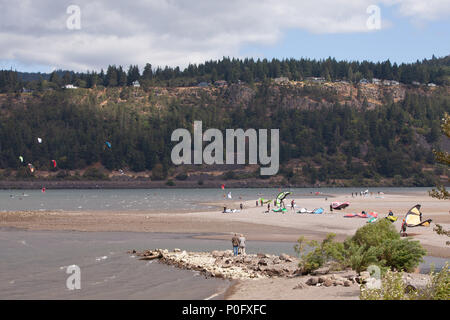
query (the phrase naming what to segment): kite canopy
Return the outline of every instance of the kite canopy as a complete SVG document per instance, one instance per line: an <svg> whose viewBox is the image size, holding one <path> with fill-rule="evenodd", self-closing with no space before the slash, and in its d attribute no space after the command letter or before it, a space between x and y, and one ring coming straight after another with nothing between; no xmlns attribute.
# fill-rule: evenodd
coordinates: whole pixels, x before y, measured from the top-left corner
<svg viewBox="0 0 450 320"><path fill-rule="evenodd" d="M291 194L291 192L283 191L285 192L281 192L277 195L276 200L276 205L279 206L280 206L281 202L285 199L287 195Z"/></svg>
<svg viewBox="0 0 450 320"><path fill-rule="evenodd" d="M344 209L350 205L350 203L348 202L342 202L344 203L337 202L333 202L331 205L333 209L339 210Z"/></svg>
<svg viewBox="0 0 450 320"><path fill-rule="evenodd" d="M30 163L28 163L28 166L31 173L33 173L35 170L34 166Z"/></svg>
<svg viewBox="0 0 450 320"><path fill-rule="evenodd" d="M418 204L412 208L408 211L405 217L405 220L407 227L425 226L429 226L431 221L433 220L429 219L422 221L422 214L420 211L421 206L422 205Z"/></svg>

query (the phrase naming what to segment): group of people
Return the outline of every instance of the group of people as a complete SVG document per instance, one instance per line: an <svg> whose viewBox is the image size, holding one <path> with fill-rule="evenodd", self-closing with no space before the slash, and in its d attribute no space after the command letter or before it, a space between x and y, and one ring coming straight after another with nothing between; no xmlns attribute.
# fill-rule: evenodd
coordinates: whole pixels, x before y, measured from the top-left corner
<svg viewBox="0 0 450 320"><path fill-rule="evenodd" d="M246 241L246 239L243 234L237 235L236 232L232 238L233 253L235 257L236 256L240 254L245 255Z"/></svg>

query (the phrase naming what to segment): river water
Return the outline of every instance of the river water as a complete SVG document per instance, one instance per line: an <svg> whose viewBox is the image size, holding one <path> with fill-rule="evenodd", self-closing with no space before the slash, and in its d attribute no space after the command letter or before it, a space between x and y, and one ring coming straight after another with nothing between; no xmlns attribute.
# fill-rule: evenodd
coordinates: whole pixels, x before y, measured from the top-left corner
<svg viewBox="0 0 450 320"><path fill-rule="evenodd" d="M227 189L223 190L218 187L217 189L99 189L47 189L44 193L40 190L0 190L0 211L15 211L30 210L53 211L57 210L66 211L94 211L98 210L117 211L179 211L206 210L214 208L206 203L229 201L250 200L262 197L266 199L274 199L281 190L276 188L259 189L245 188ZM291 191L293 197L307 197L320 192L317 196L326 196L330 194L350 194L354 192L364 191L366 189L350 188L287 188L282 191ZM381 191L387 194L402 193L420 193L425 194L430 188L369 188L370 192L376 193ZM231 199L228 198L228 193L231 193Z"/></svg>
<svg viewBox="0 0 450 320"><path fill-rule="evenodd" d="M230 241L197 239L193 238L194 235L161 233L115 232L30 231L2 228L0 232L0 299L209 299L220 299L230 284L227 280L210 278L206 279L199 273L186 270L182 270L153 261L142 261L126 251L134 249L139 250L159 248L205 251L230 249ZM263 252L275 254L286 253L294 255L293 243L279 242L252 241L247 243L247 253ZM66 272L68 265L77 265L81 272L81 290L69 290L65 284L69 276ZM431 262L439 269L445 264L446 259L426 257L426 263L421 265L422 272L428 272Z"/></svg>

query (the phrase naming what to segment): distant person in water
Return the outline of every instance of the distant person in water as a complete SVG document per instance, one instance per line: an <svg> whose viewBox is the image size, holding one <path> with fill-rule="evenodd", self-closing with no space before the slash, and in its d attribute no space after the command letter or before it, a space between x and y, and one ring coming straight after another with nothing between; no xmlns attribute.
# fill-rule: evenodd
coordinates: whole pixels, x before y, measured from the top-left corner
<svg viewBox="0 0 450 320"><path fill-rule="evenodd" d="M239 253L245 255L246 253L245 254L246 242L245 244L246 240L246 239L243 234L240 234L239 241Z"/></svg>
<svg viewBox="0 0 450 320"><path fill-rule="evenodd" d="M233 252L234 256L237 256L239 252L238 253L239 247L239 238L236 233L235 233L233 237L232 236L232 240Z"/></svg>

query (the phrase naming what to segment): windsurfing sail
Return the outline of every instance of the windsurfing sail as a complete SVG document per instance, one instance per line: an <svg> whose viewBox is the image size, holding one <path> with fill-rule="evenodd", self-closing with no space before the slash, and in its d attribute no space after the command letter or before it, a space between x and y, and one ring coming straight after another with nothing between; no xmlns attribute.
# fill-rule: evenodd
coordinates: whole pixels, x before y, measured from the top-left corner
<svg viewBox="0 0 450 320"><path fill-rule="evenodd" d="M24 160L22 156L19 156L19 159L21 163L23 163L23 159Z"/></svg>
<svg viewBox="0 0 450 320"><path fill-rule="evenodd" d="M412 208L408 211L405 217L406 226L408 227L425 226L429 226L432 219L428 219L424 221L422 219L422 214L420 211L421 206L422 205L418 204Z"/></svg>
<svg viewBox="0 0 450 320"><path fill-rule="evenodd" d="M42 143L42 140L39 136L37 139L38 143Z"/></svg>
<svg viewBox="0 0 450 320"><path fill-rule="evenodd" d="M280 206L282 201L286 198L287 195L291 194L291 192L285 191L284 192L280 192L277 196L276 201L276 206Z"/></svg>
<svg viewBox="0 0 450 320"><path fill-rule="evenodd" d="M113 147L112 146L110 142L108 141L105 142L105 143L108 147L109 148Z"/></svg>
<svg viewBox="0 0 450 320"><path fill-rule="evenodd" d="M325 211L324 210L323 208L317 208L313 210L312 213L313 214L321 214Z"/></svg>
<svg viewBox="0 0 450 320"><path fill-rule="evenodd" d="M56 160L52 160L53 167L56 168L57 166Z"/></svg>
<svg viewBox="0 0 450 320"><path fill-rule="evenodd" d="M231 190L227 195L228 200L229 199L232 199Z"/></svg>
<svg viewBox="0 0 450 320"><path fill-rule="evenodd" d="M223 183L221 186L222 191L224 188L225 190L225 185Z"/></svg>

